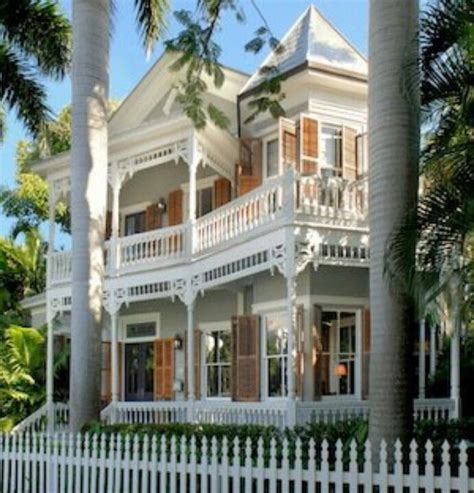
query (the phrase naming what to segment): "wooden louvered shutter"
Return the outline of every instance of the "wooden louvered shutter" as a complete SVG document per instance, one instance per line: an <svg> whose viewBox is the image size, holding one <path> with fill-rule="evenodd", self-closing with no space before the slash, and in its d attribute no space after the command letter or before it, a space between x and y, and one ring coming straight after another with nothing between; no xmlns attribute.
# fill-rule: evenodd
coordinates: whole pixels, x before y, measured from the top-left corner
<svg viewBox="0 0 474 493"><path fill-rule="evenodd" d="M300 169L303 174L313 174L318 172L319 146L319 123L316 119L302 114L300 124L300 137L301 159Z"/></svg>
<svg viewBox="0 0 474 493"><path fill-rule="evenodd" d="M106 213L105 232L105 240L109 240L111 238L112 232L112 211L107 210Z"/></svg>
<svg viewBox="0 0 474 493"><path fill-rule="evenodd" d="M342 163L343 167L342 172L342 177L350 181L354 181L357 177L356 145L356 140L357 132L355 129L344 126L342 130Z"/></svg>
<svg viewBox="0 0 474 493"><path fill-rule="evenodd" d="M263 169L263 159L262 155L263 147L261 139L252 139L251 144L251 158L252 176L256 178L259 186L262 181L263 172L262 167Z"/></svg>
<svg viewBox="0 0 474 493"><path fill-rule="evenodd" d="M371 319L370 310L366 307L363 312L363 327L362 350L363 354L361 355L362 361L362 398L367 400L369 393L369 378L370 358L371 336Z"/></svg>
<svg viewBox="0 0 474 493"><path fill-rule="evenodd" d="M181 189L177 189L177 190L170 192L169 196L168 205L168 225L171 226L181 224L183 221L183 192Z"/></svg>
<svg viewBox="0 0 474 493"><path fill-rule="evenodd" d="M304 380L303 381L304 375L304 305L297 305L296 328L296 356L295 360L296 382L296 395L301 399L303 399Z"/></svg>
<svg viewBox="0 0 474 493"><path fill-rule="evenodd" d="M298 169L298 156L297 133L296 123L292 120L285 118L279 118L279 146L280 168L283 172L290 168Z"/></svg>
<svg viewBox="0 0 474 493"><path fill-rule="evenodd" d="M228 179L224 178L218 178L214 183L214 198L215 208L219 207L227 203L231 200L231 183Z"/></svg>
<svg viewBox="0 0 474 493"><path fill-rule="evenodd" d="M199 400L201 395L201 333L197 328L194 332L194 376L195 398L197 400ZM188 347L188 342L186 337L184 342L185 362L185 395L188 396L188 365L187 361Z"/></svg>
<svg viewBox="0 0 474 493"><path fill-rule="evenodd" d="M314 308L313 342L313 349L314 393L314 400L320 400L322 396L322 382L324 367L323 349L322 332L322 307L315 305Z"/></svg>
<svg viewBox="0 0 474 493"><path fill-rule="evenodd" d="M101 401L108 404L111 400L111 343L108 341L102 341L101 348L102 346L101 369Z"/></svg>
<svg viewBox="0 0 474 493"><path fill-rule="evenodd" d="M262 181L262 139L240 138L239 161L236 166L235 179L237 196L241 196L259 186Z"/></svg>
<svg viewBox="0 0 474 493"><path fill-rule="evenodd" d="M146 231L156 230L162 227L162 213L160 208L158 204L153 204L148 206L146 210L145 217L145 223Z"/></svg>
<svg viewBox="0 0 474 493"><path fill-rule="evenodd" d="M232 317L232 397L234 401L258 401L260 398L260 329L258 316L253 315L251 316L236 316Z"/></svg>
<svg viewBox="0 0 474 493"><path fill-rule="evenodd" d="M154 345L154 358L155 362L154 375L154 400L167 399L172 399L174 395L173 387L174 373L174 339L170 338L164 339L160 338L155 340Z"/></svg>

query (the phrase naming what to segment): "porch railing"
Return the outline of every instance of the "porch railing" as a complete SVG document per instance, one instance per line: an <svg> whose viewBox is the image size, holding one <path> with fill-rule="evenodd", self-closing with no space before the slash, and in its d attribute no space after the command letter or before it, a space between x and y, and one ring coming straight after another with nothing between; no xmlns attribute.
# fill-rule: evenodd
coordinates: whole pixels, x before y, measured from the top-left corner
<svg viewBox="0 0 474 493"><path fill-rule="evenodd" d="M119 253L118 262L119 268L126 269L137 265L150 263L160 261L168 261L172 259L178 259L186 256L186 224L169 227L124 237L118 239L118 249Z"/></svg>
<svg viewBox="0 0 474 493"><path fill-rule="evenodd" d="M185 423L188 419L188 403L185 401L157 401L153 402L120 402L110 405L101 412L101 419L106 422L131 423L160 424L165 423Z"/></svg>
<svg viewBox="0 0 474 493"><path fill-rule="evenodd" d="M241 238L280 219L291 221L295 214L313 217L315 221L346 226L367 226L367 180L348 182L340 178L323 179L315 176L301 176L290 170L287 174L266 180L263 185L199 218L192 226L188 223L124 237L107 243L106 257L107 271L120 270L132 270L136 267L183 259L190 259L237 238ZM49 258L52 283L61 283L69 280L71 275L71 251L54 252Z"/></svg>
<svg viewBox="0 0 474 493"><path fill-rule="evenodd" d="M14 427L13 432L42 432L47 430L48 418L48 404L45 404ZM54 408L54 429L57 431L67 428L69 421L69 405L66 403L57 402L53 404Z"/></svg>

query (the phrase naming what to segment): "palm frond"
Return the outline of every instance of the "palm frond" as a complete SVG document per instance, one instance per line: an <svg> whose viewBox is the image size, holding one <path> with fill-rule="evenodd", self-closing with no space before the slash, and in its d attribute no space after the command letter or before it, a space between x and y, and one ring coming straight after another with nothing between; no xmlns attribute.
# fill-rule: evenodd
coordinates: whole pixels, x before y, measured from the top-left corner
<svg viewBox="0 0 474 493"><path fill-rule="evenodd" d="M0 65L1 69L0 90L0 99L5 106L16 111L19 117L31 133L36 134L40 131L43 123L50 118L51 112L46 103L46 95L45 88L39 83L35 77L33 69L8 48L6 44L0 42Z"/></svg>
<svg viewBox="0 0 474 493"><path fill-rule="evenodd" d="M14 47L23 54L25 59L33 58L39 71L48 76L59 78L63 77L70 61L71 29L69 21L59 10L57 2L49 0L44 1L18 0L8 0L0 3L0 23L2 27L3 41Z"/></svg>
<svg viewBox="0 0 474 493"><path fill-rule="evenodd" d="M140 33L143 39L144 46L147 52L150 52L166 27L166 15L169 10L169 0L135 0L136 19Z"/></svg>

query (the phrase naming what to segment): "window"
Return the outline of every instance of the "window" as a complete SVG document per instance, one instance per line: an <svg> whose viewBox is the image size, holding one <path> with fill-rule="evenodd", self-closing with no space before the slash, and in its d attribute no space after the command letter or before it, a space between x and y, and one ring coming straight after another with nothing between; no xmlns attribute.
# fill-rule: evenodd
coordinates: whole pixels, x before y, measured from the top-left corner
<svg viewBox="0 0 474 493"><path fill-rule="evenodd" d="M221 330L209 331L204 336L205 366L206 373L207 393L207 397L230 397L231 391L231 336L229 331Z"/></svg>
<svg viewBox="0 0 474 493"><path fill-rule="evenodd" d="M267 387L267 393L268 397L282 397L286 395L287 391L287 332L284 314L272 314L265 317L265 372Z"/></svg>
<svg viewBox="0 0 474 493"><path fill-rule="evenodd" d="M196 195L196 217L198 218L203 216L213 210L213 187L202 188L197 190Z"/></svg>
<svg viewBox="0 0 474 493"><path fill-rule="evenodd" d="M279 174L278 146L278 139L274 139L266 142L266 176L269 177L274 176Z"/></svg>
<svg viewBox="0 0 474 493"><path fill-rule="evenodd" d="M322 395L352 395L355 391L355 367L356 345L356 316L355 312L338 311L322 311L322 320L321 343L322 346L321 373Z"/></svg>
<svg viewBox="0 0 474 493"><path fill-rule="evenodd" d="M126 215L125 218L125 236L127 236L144 232L146 229L146 215L145 211L135 213Z"/></svg>
<svg viewBox="0 0 474 493"><path fill-rule="evenodd" d="M126 339L147 338L154 338L156 335L156 326L155 322L145 322L141 323L129 324L126 327Z"/></svg>
<svg viewBox="0 0 474 493"><path fill-rule="evenodd" d="M342 130L338 127L323 125L321 129L321 175L324 177L340 176L342 172Z"/></svg>

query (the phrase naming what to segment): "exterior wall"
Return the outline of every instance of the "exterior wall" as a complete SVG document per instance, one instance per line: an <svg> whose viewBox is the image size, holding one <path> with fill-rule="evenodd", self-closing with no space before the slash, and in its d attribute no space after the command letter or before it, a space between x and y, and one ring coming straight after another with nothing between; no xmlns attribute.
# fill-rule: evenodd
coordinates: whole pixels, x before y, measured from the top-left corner
<svg viewBox="0 0 474 493"><path fill-rule="evenodd" d="M311 296L323 298L326 297L334 297L345 298L352 298L364 303L368 302L369 292L369 270L365 268L350 267L328 266L319 266L316 272L311 272L310 279Z"/></svg>

